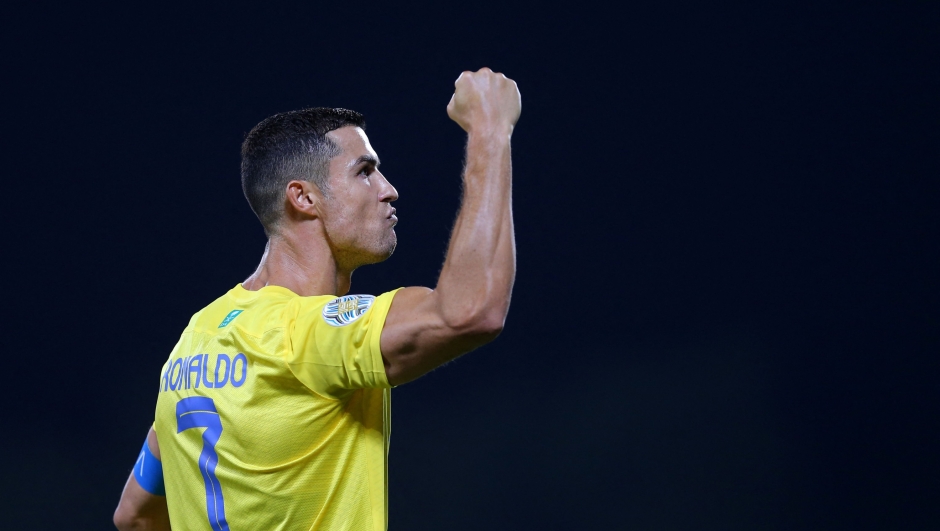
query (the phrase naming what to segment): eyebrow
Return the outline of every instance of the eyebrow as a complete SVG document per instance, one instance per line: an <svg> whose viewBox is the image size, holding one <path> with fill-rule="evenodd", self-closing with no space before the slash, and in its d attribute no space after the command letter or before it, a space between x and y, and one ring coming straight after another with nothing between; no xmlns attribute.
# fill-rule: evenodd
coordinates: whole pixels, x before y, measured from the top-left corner
<svg viewBox="0 0 940 531"><path fill-rule="evenodd" d="M363 163L370 163L377 168L381 164L378 158L369 154L360 156L354 163L353 166L358 166Z"/></svg>

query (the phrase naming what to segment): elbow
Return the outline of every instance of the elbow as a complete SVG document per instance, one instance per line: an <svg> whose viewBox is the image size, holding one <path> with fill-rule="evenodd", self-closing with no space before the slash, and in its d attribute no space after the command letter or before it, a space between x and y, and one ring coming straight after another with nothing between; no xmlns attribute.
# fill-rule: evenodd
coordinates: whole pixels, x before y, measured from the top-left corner
<svg viewBox="0 0 940 531"><path fill-rule="evenodd" d="M120 531L125 531L133 529L133 518L127 514L120 504L115 511L113 517L113 525Z"/></svg>
<svg viewBox="0 0 940 531"><path fill-rule="evenodd" d="M482 317L478 326L478 333L483 337L487 338L487 342L494 340L498 337L504 328L506 313L504 312L489 312L488 314Z"/></svg>
<svg viewBox="0 0 940 531"><path fill-rule="evenodd" d="M122 505L118 506L113 516L113 525L120 531L133 531L143 529L142 525L143 521L135 514Z"/></svg>
<svg viewBox="0 0 940 531"><path fill-rule="evenodd" d="M490 342L497 338L504 328L506 312L499 309L489 309L484 311L474 312L457 321L450 323L450 326L454 333L469 340L476 347Z"/></svg>
<svg viewBox="0 0 940 531"><path fill-rule="evenodd" d="M483 290L478 297L469 297L456 300L452 299L445 299L446 303L442 305L440 315L442 319L442 325L448 330L446 334L465 345L469 351L495 339L503 331L510 304L508 293L497 293L492 290Z"/></svg>

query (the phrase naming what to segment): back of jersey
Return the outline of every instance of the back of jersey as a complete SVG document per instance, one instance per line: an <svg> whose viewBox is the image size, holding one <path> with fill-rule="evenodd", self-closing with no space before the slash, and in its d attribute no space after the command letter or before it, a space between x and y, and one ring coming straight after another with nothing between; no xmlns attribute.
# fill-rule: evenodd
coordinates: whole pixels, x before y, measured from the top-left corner
<svg viewBox="0 0 940 531"><path fill-rule="evenodd" d="M387 524L387 459L390 397L380 350L381 332L394 292L379 296L301 297L284 288L271 285L254 292L237 286L193 317L162 370L154 425L161 450L171 524L175 530L311 530L385 531Z"/></svg>

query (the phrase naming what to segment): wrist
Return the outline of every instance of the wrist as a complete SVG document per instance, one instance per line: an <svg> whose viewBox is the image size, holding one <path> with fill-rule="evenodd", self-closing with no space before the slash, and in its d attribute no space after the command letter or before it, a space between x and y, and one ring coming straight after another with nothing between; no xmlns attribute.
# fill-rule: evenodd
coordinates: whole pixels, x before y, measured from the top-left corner
<svg viewBox="0 0 940 531"><path fill-rule="evenodd" d="M468 137L468 142L474 142L478 141L487 142L504 142L508 143L512 135L513 129L513 125L509 124L503 124L499 125L483 125L476 127L469 128L467 131Z"/></svg>

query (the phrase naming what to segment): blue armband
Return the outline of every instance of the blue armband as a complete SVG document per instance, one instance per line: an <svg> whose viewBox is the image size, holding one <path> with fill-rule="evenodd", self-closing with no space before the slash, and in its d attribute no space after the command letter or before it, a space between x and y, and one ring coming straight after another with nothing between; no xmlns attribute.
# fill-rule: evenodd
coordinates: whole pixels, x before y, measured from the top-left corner
<svg viewBox="0 0 940 531"><path fill-rule="evenodd" d="M135 464L133 472L138 484L145 490L151 494L161 496L165 496L165 489L162 465L161 461L155 457L150 450L146 438L145 440L142 449Z"/></svg>

